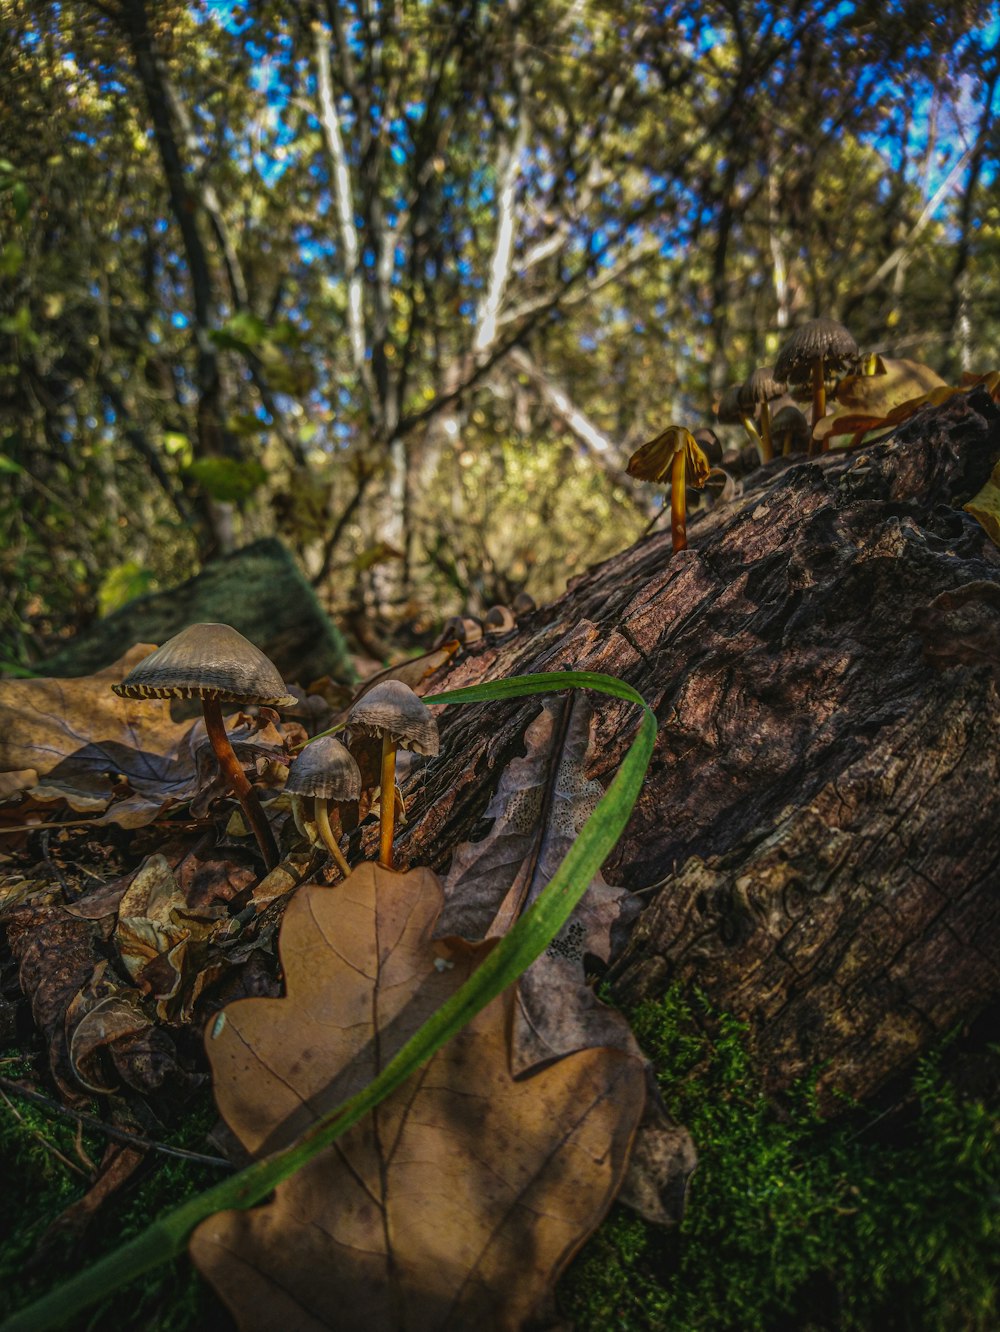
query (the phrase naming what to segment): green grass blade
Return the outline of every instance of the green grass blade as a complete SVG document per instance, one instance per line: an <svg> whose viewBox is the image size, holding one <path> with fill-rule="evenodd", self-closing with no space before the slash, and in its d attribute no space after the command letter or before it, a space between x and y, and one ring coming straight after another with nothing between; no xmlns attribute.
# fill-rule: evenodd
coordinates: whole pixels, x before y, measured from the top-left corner
<svg viewBox="0 0 1000 1332"><path fill-rule="evenodd" d="M484 960L470 979L426 1022L366 1088L316 1123L297 1143L254 1164L155 1220L143 1233L4 1322L0 1332L38 1332L56 1326L136 1277L182 1253L193 1228L216 1211L253 1206L390 1094L493 999L518 978L558 933L621 835L642 786L656 736L656 718L638 693L623 681L607 675L584 672L555 672L520 676L429 696L425 702L458 704L535 695L567 687L588 688L638 704L643 711L638 732L611 783L544 891Z"/></svg>

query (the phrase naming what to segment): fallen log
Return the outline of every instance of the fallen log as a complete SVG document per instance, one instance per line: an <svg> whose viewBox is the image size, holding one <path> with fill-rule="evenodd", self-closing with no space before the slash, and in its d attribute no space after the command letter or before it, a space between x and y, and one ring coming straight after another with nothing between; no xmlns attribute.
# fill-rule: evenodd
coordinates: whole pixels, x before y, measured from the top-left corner
<svg viewBox="0 0 1000 1332"><path fill-rule="evenodd" d="M823 1106L871 1095L955 1024L981 1012L1000 992L1000 830L995 795L1000 764L1000 553L961 506L983 485L1000 453L1000 410L979 389L916 417L887 439L848 455L775 460L746 481L744 495L691 521L688 550L671 556L669 532L651 536L575 580L561 599L533 614L505 639L477 645L432 684L435 691L527 671L567 669L608 671L633 683L656 711L661 730L642 796L604 877L645 895L648 902L611 974L615 996L625 1004L658 995L675 979L699 986L712 1004L745 1020L761 1077L772 1094L814 1074ZM483 812L502 766L521 751L521 737L537 702L445 709L441 761L412 781L404 858L443 870L455 845L484 835ZM608 782L634 733L630 707L603 702L586 776Z"/></svg>

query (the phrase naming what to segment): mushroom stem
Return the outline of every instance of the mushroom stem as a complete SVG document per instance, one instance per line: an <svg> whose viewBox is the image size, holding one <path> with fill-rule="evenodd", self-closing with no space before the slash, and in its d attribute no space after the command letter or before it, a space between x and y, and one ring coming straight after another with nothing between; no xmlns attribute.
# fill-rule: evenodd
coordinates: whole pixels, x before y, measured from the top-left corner
<svg viewBox="0 0 1000 1332"><path fill-rule="evenodd" d="M314 820L320 835L323 841L345 878L350 874L350 867L344 856L334 835L330 824L328 803L325 798L317 796L314 799Z"/></svg>
<svg viewBox="0 0 1000 1332"><path fill-rule="evenodd" d="M818 422L826 413L825 374L824 359L821 355L812 367L813 411L812 426L814 430ZM810 454L812 451L812 446L810 446Z"/></svg>
<svg viewBox="0 0 1000 1332"><path fill-rule="evenodd" d="M393 869L393 845L395 814L395 759L397 743L389 734L383 734L382 742L380 803L380 848L379 863L389 870Z"/></svg>
<svg viewBox="0 0 1000 1332"><path fill-rule="evenodd" d="M763 463L771 460L774 456L771 415L768 401L764 399L761 404L761 456Z"/></svg>
<svg viewBox="0 0 1000 1332"><path fill-rule="evenodd" d="M762 454L762 442L752 417L748 413L743 413L740 417L741 422L750 444L754 446Z"/></svg>
<svg viewBox="0 0 1000 1332"><path fill-rule="evenodd" d="M679 448L674 454L671 471L671 511L672 547L673 553L687 548L686 532L686 454L684 448Z"/></svg>
<svg viewBox="0 0 1000 1332"><path fill-rule="evenodd" d="M207 734L221 770L232 792L240 803L247 821L255 836L268 870L276 868L280 858L275 840L260 803L235 754L225 728L220 700L207 698L202 700L203 710Z"/></svg>

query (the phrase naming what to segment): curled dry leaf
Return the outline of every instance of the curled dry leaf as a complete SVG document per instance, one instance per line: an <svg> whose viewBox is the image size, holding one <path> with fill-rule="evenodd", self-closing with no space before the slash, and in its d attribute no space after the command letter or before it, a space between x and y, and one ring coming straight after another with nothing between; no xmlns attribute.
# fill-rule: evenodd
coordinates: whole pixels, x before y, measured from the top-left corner
<svg viewBox="0 0 1000 1332"><path fill-rule="evenodd" d="M526 754L507 764L485 814L495 822L483 840L460 845L455 851L445 885L446 904L435 932L438 938L456 937L475 940L502 936L546 886L604 792L600 784L586 777L586 762L593 720L591 707L581 694L549 699L525 731ZM529 968L518 983L516 1013L512 1036L512 1066L517 1075L551 1058L592 1046L614 1046L637 1053L633 1036L623 1016L599 1002L585 972L587 956L609 962L616 940L639 911L639 902L627 890L609 886L599 873L592 881L584 898L552 944Z"/></svg>
<svg viewBox="0 0 1000 1332"><path fill-rule="evenodd" d="M154 854L145 862L128 887L120 903L114 938L125 969L140 989L155 998L157 1014L163 1021L174 1017L189 1020L193 1006L204 987L218 972L211 964L206 944L229 920L225 905L192 907L164 856Z"/></svg>
<svg viewBox="0 0 1000 1332"><path fill-rule="evenodd" d="M271 1203L248 1212L222 1212L199 1226L190 1242L193 1259L233 1311L242 1329L337 1328L341 1332L521 1327L614 1197L645 1097L641 1061L619 1050L588 1050L554 1063L530 1079L514 1080L507 1066L504 998L490 1005L375 1111L278 1188ZM471 973L476 961L471 950L441 966L430 937L442 901L438 880L426 869L398 875L366 863L334 891L312 883L299 891L286 912L279 943L289 992L283 1000L243 1000L228 1006L212 1025L208 1045L220 1110L245 1147L256 1155L286 1144L370 1080Z"/></svg>
<svg viewBox="0 0 1000 1332"><path fill-rule="evenodd" d="M77 1079L88 1090L98 1093L110 1093L116 1090L115 1086L106 1085L99 1066L101 1052L122 1039L147 1030L152 1025L150 1017L144 1012L138 993L134 991L112 990L88 1005L85 997L87 990L93 988L93 982L75 998L67 1011L66 1028L71 1031L68 1056Z"/></svg>

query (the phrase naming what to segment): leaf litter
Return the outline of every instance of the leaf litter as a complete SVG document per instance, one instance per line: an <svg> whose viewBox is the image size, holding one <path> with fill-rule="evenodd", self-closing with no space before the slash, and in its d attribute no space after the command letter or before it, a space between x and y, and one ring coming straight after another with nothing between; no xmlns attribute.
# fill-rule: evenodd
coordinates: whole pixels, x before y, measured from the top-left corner
<svg viewBox="0 0 1000 1332"><path fill-rule="evenodd" d="M239 813L232 813L221 838L203 821L221 791L199 722L175 722L163 701L127 704L108 687L152 649L139 645L111 669L81 680L2 682L0 718L9 728L0 756L0 797L7 811L40 821L58 802L120 828L142 854L138 865L115 855L81 886L69 859L76 832L59 832L42 865L0 874L0 915L6 916L20 981L49 1047L51 1072L64 1098L173 1095L202 1080L184 1034L225 1002L208 1048L221 1109L247 1151L263 1152L300 1134L319 1114L364 1084L464 979L482 954L539 895L604 791L585 775L593 714L581 695L548 699L525 733L525 754L504 769L486 812L493 826L484 839L457 848L444 890L429 870L398 876L365 864L334 890L304 881L319 861L301 836L277 868L258 882ZM596 875L576 914L505 1000L494 1003L371 1118L280 1188L271 1207L215 1218L200 1229L193 1250L247 1328L285 1320L272 1301L286 1299L321 1325L348 1300L373 1327L521 1326L623 1185L630 1144L639 1132L636 1163L658 1158L658 1171L631 1166L624 1193L655 1195L643 1214L675 1222L695 1156L689 1138L647 1095L644 1063L624 1019L596 999L593 970L609 960L637 910L635 898ZM239 756L265 786L281 786L287 758L307 732L263 708L230 731ZM287 796L268 803L283 845L297 840ZM278 999L273 940L284 911L281 944L288 998ZM164 814L184 804L202 824L162 823ZM268 1290L271 1313L261 1322L250 1289ZM270 1015L272 1034L257 1032L250 1010ZM418 684L438 658L408 668ZM293 1242L287 1227L306 1227Z"/></svg>

